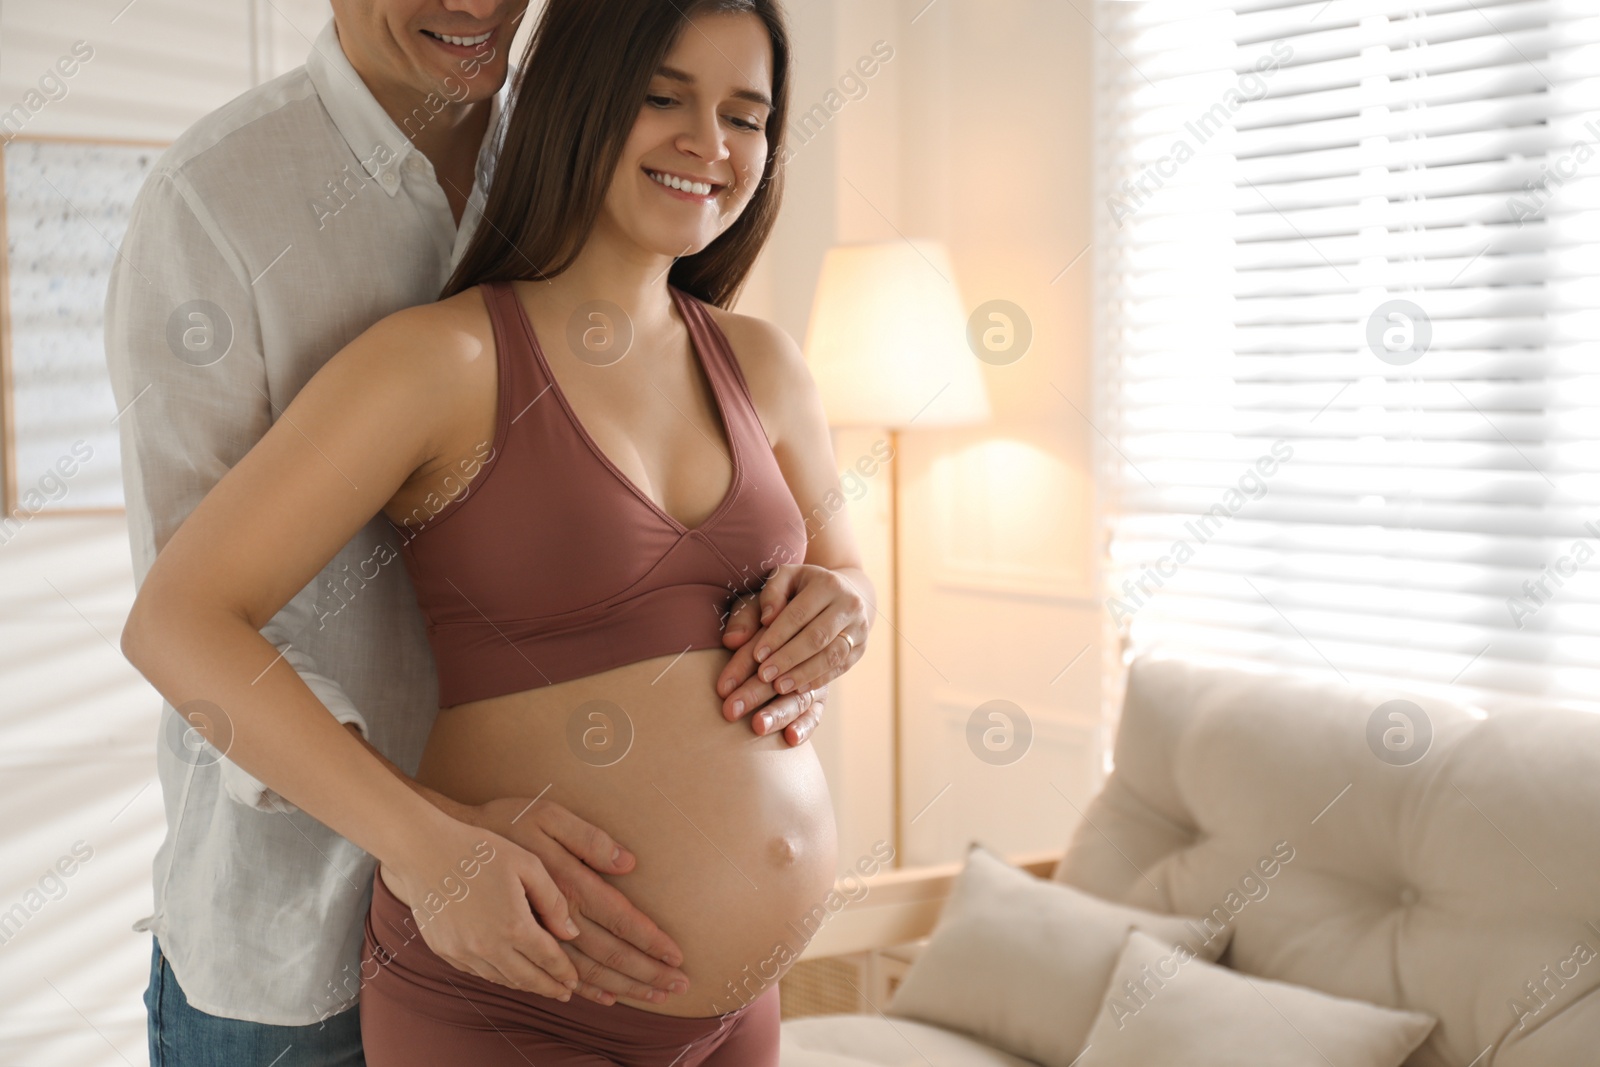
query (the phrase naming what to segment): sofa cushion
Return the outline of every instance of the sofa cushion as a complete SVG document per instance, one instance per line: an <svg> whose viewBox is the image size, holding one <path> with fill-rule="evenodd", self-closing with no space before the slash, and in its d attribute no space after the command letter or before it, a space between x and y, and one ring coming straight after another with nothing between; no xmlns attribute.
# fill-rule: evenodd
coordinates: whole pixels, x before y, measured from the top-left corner
<svg viewBox="0 0 1600 1067"><path fill-rule="evenodd" d="M780 1067L987 1067L1039 1067L1034 1061L1008 1054L971 1037L947 1029L909 1019L863 1014L848 1014L791 1019L781 1024Z"/></svg>
<svg viewBox="0 0 1600 1067"><path fill-rule="evenodd" d="M1439 1018L1439 1025L1408 1062L1413 1067L1535 1067L1591 1061L1600 1012L1600 850L1593 839L1600 813L1600 716L1554 710L1495 714L1422 694L1345 684L1335 676L1253 670L1154 654L1136 659L1130 672L1111 775L1078 827L1054 878L1087 891L1150 909L1212 916L1236 931L1226 962L1243 972Z"/></svg>
<svg viewBox="0 0 1600 1067"><path fill-rule="evenodd" d="M1436 1024L1432 1017L1329 996L1303 987L1238 975L1134 931L1129 936L1077 1067L1138 1067L1179 1062L1191 1067L1399 1067Z"/></svg>
<svg viewBox="0 0 1600 1067"><path fill-rule="evenodd" d="M886 1012L966 1032L998 1048L1052 1067L1069 1067L1079 1054L1129 929L1139 928L1170 944L1184 942L1210 960L1224 952L1230 931L1225 927L1212 934L1193 921L1114 904L1016 868L984 846L973 845L944 905L929 941L906 972Z"/></svg>

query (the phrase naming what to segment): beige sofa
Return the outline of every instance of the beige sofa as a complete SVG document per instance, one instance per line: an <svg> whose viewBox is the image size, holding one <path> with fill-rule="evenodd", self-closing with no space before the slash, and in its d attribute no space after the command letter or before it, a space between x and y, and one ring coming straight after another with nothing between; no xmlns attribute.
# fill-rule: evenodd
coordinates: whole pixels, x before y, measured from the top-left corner
<svg viewBox="0 0 1600 1067"><path fill-rule="evenodd" d="M1248 671L1166 656L1146 656L1133 664L1115 748L1116 766L1049 876L1102 897L1161 912L1226 915L1235 933L1224 963L1246 973L1437 1017L1439 1023L1406 1067L1592 1067L1600 1062L1600 716L1553 710L1485 714L1469 705L1346 684L1335 677ZM896 1016L892 998L866 1013L792 1019L783 1025L783 1067L1030 1065L959 1032ZM928 933L957 865L885 873L856 909L845 909L818 936L821 950L842 952L914 941ZM1264 891L1240 892L1240 876L1279 841L1292 842L1295 857Z"/></svg>

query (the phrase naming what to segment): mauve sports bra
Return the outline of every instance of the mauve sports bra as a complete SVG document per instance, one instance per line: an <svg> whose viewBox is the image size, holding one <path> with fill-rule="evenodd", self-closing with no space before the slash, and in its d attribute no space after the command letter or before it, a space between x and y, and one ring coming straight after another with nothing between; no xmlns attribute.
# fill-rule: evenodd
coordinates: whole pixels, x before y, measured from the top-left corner
<svg viewBox="0 0 1600 1067"><path fill-rule="evenodd" d="M481 285L494 332L498 367L498 401L494 446L475 476L418 528L396 528L436 662L440 708L589 675L615 666L690 649L723 648L721 637L735 595L754 593L772 567L804 560L807 541L804 518L781 473L728 340L700 300L669 286L711 388L732 450L733 481L724 499L706 520L691 530L669 516L612 463L583 428L554 378L509 281Z"/></svg>

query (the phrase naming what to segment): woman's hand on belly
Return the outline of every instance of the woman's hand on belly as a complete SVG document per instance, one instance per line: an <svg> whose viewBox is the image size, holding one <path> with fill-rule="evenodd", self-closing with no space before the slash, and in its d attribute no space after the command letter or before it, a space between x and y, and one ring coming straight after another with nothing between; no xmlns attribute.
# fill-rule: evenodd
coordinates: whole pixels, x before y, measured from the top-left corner
<svg viewBox="0 0 1600 1067"><path fill-rule="evenodd" d="M678 966L683 960L682 949L618 889L600 877L597 870L624 876L635 860L607 834L553 801L505 797L467 808L473 823L502 835L538 857L565 900L580 934L562 945L581 978L577 993L602 1004L614 1003L618 996L664 1004L669 993L687 993L688 977Z"/></svg>
<svg viewBox="0 0 1600 1067"><path fill-rule="evenodd" d="M734 720L759 708L774 715L768 729L778 729L785 721L778 714L789 709L784 702L826 687L827 683L848 671L864 654L875 607L863 592L872 588L864 572L855 567L831 568L809 564L784 564L766 581L757 597L742 598L731 614L723 635L724 645L736 650L717 677L716 693L723 701L723 717ZM784 733L791 744L799 744L811 730L802 723ZM799 707L795 718L804 718L808 709Z"/></svg>

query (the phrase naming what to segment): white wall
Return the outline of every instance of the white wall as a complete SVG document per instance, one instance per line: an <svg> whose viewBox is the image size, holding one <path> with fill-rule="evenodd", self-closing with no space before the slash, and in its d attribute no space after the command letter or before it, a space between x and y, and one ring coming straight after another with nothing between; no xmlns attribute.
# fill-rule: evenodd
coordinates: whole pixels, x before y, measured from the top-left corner
<svg viewBox="0 0 1600 1067"><path fill-rule="evenodd" d="M794 102L809 108L879 39L896 55L794 160L784 218L739 309L773 318L802 341L821 258L834 241L927 235L949 243L968 307L999 296L1025 307L1037 330L1033 350L1014 366L985 369L996 417L993 427L901 436L902 692L908 768L902 801L910 862L952 859L972 836L1006 850L1063 845L1075 816L1062 794L1080 804L1095 785L1099 650L1090 648L1064 676L1057 673L1099 635L1089 592L1088 429L1063 398L1087 413L1088 256L1052 283L1088 240L1088 24L1055 0L790 0L798 66ZM133 593L125 520L117 516L35 519L0 556L0 814L0 911L23 896L80 839L94 856L0 953L0 1063L47 1067L145 1063L143 992L150 942L128 926L150 909L149 865L163 830L153 759L159 698L123 660L116 645ZM253 83L299 64L327 15L323 0L14 0L0 6L0 111L14 103L76 39L90 41L96 55L71 82L69 96L33 117L28 135L165 140ZM894 629L880 618L867 658L839 684L818 745L840 817L842 864L892 836L888 651ZM1007 768L980 763L967 747L964 729L974 707L999 697L1020 704L1035 725L1028 756ZM879 591L889 591L888 472L879 472L850 512ZM877 435L857 430L835 437L841 467L868 452Z"/></svg>
<svg viewBox="0 0 1600 1067"><path fill-rule="evenodd" d="M928 237L949 246L968 310L1000 298L1021 306L1035 329L1032 349L1009 367L984 367L995 419L988 427L900 434L900 601L896 627L879 618L866 658L833 688L841 696L820 739L839 815L841 859L853 858L893 833L888 660L892 641L900 641L903 862L924 863L957 858L974 837L1006 851L1061 847L1100 777L1100 617L1093 598L1091 427L1073 409L1089 413L1090 27L1071 5L1042 0L843 0L790 5L802 51L795 110L808 109L881 40L895 56L794 158L783 224L764 258L762 282L740 308L769 316L802 340L822 256L833 242ZM968 724L975 710L993 700L1009 700L1031 722L1032 741L1009 766L982 762L968 744ZM889 609L889 473L881 472L850 511L887 613ZM878 432L836 432L834 450L842 468L867 453Z"/></svg>
<svg viewBox="0 0 1600 1067"><path fill-rule="evenodd" d="M1032 323L1034 338L1028 354L1008 366L985 366L995 424L959 432L907 435L901 506L902 629L908 646L902 683L906 778L903 800L909 861L957 859L973 837L1005 851L1065 846L1080 806L1098 784L1099 614L1093 596L1091 428L1073 409L1088 413L1090 234L1090 26L1079 12L1094 8L1048 0L991 0L951 3L909 0L901 9L927 12L906 30L905 119L900 125L905 223L949 242L969 310L994 299L1019 305ZM1013 735L1014 764L995 766L977 759L968 740L969 721L978 707L994 700L1010 701L1032 725L1031 747Z"/></svg>
<svg viewBox="0 0 1600 1067"><path fill-rule="evenodd" d="M153 769L160 698L122 658L117 641L134 595L126 523L122 516L33 518L0 553L0 814L0 908L44 902L17 935L0 945L0 1063L44 1067L147 1063L142 995L148 968L149 936L130 931L131 922L151 911L150 864L163 832L162 802ZM257 35L251 36L251 12L244 0L138 0L123 10L127 0L12 0L0 7L0 112L17 102L76 40L87 41L95 54L67 83L67 94L31 116L23 136L169 141L197 117L251 87L253 73L263 80L300 63L326 17L327 0L258 0ZM64 879L65 895L40 879L79 842L78 854L91 856Z"/></svg>

